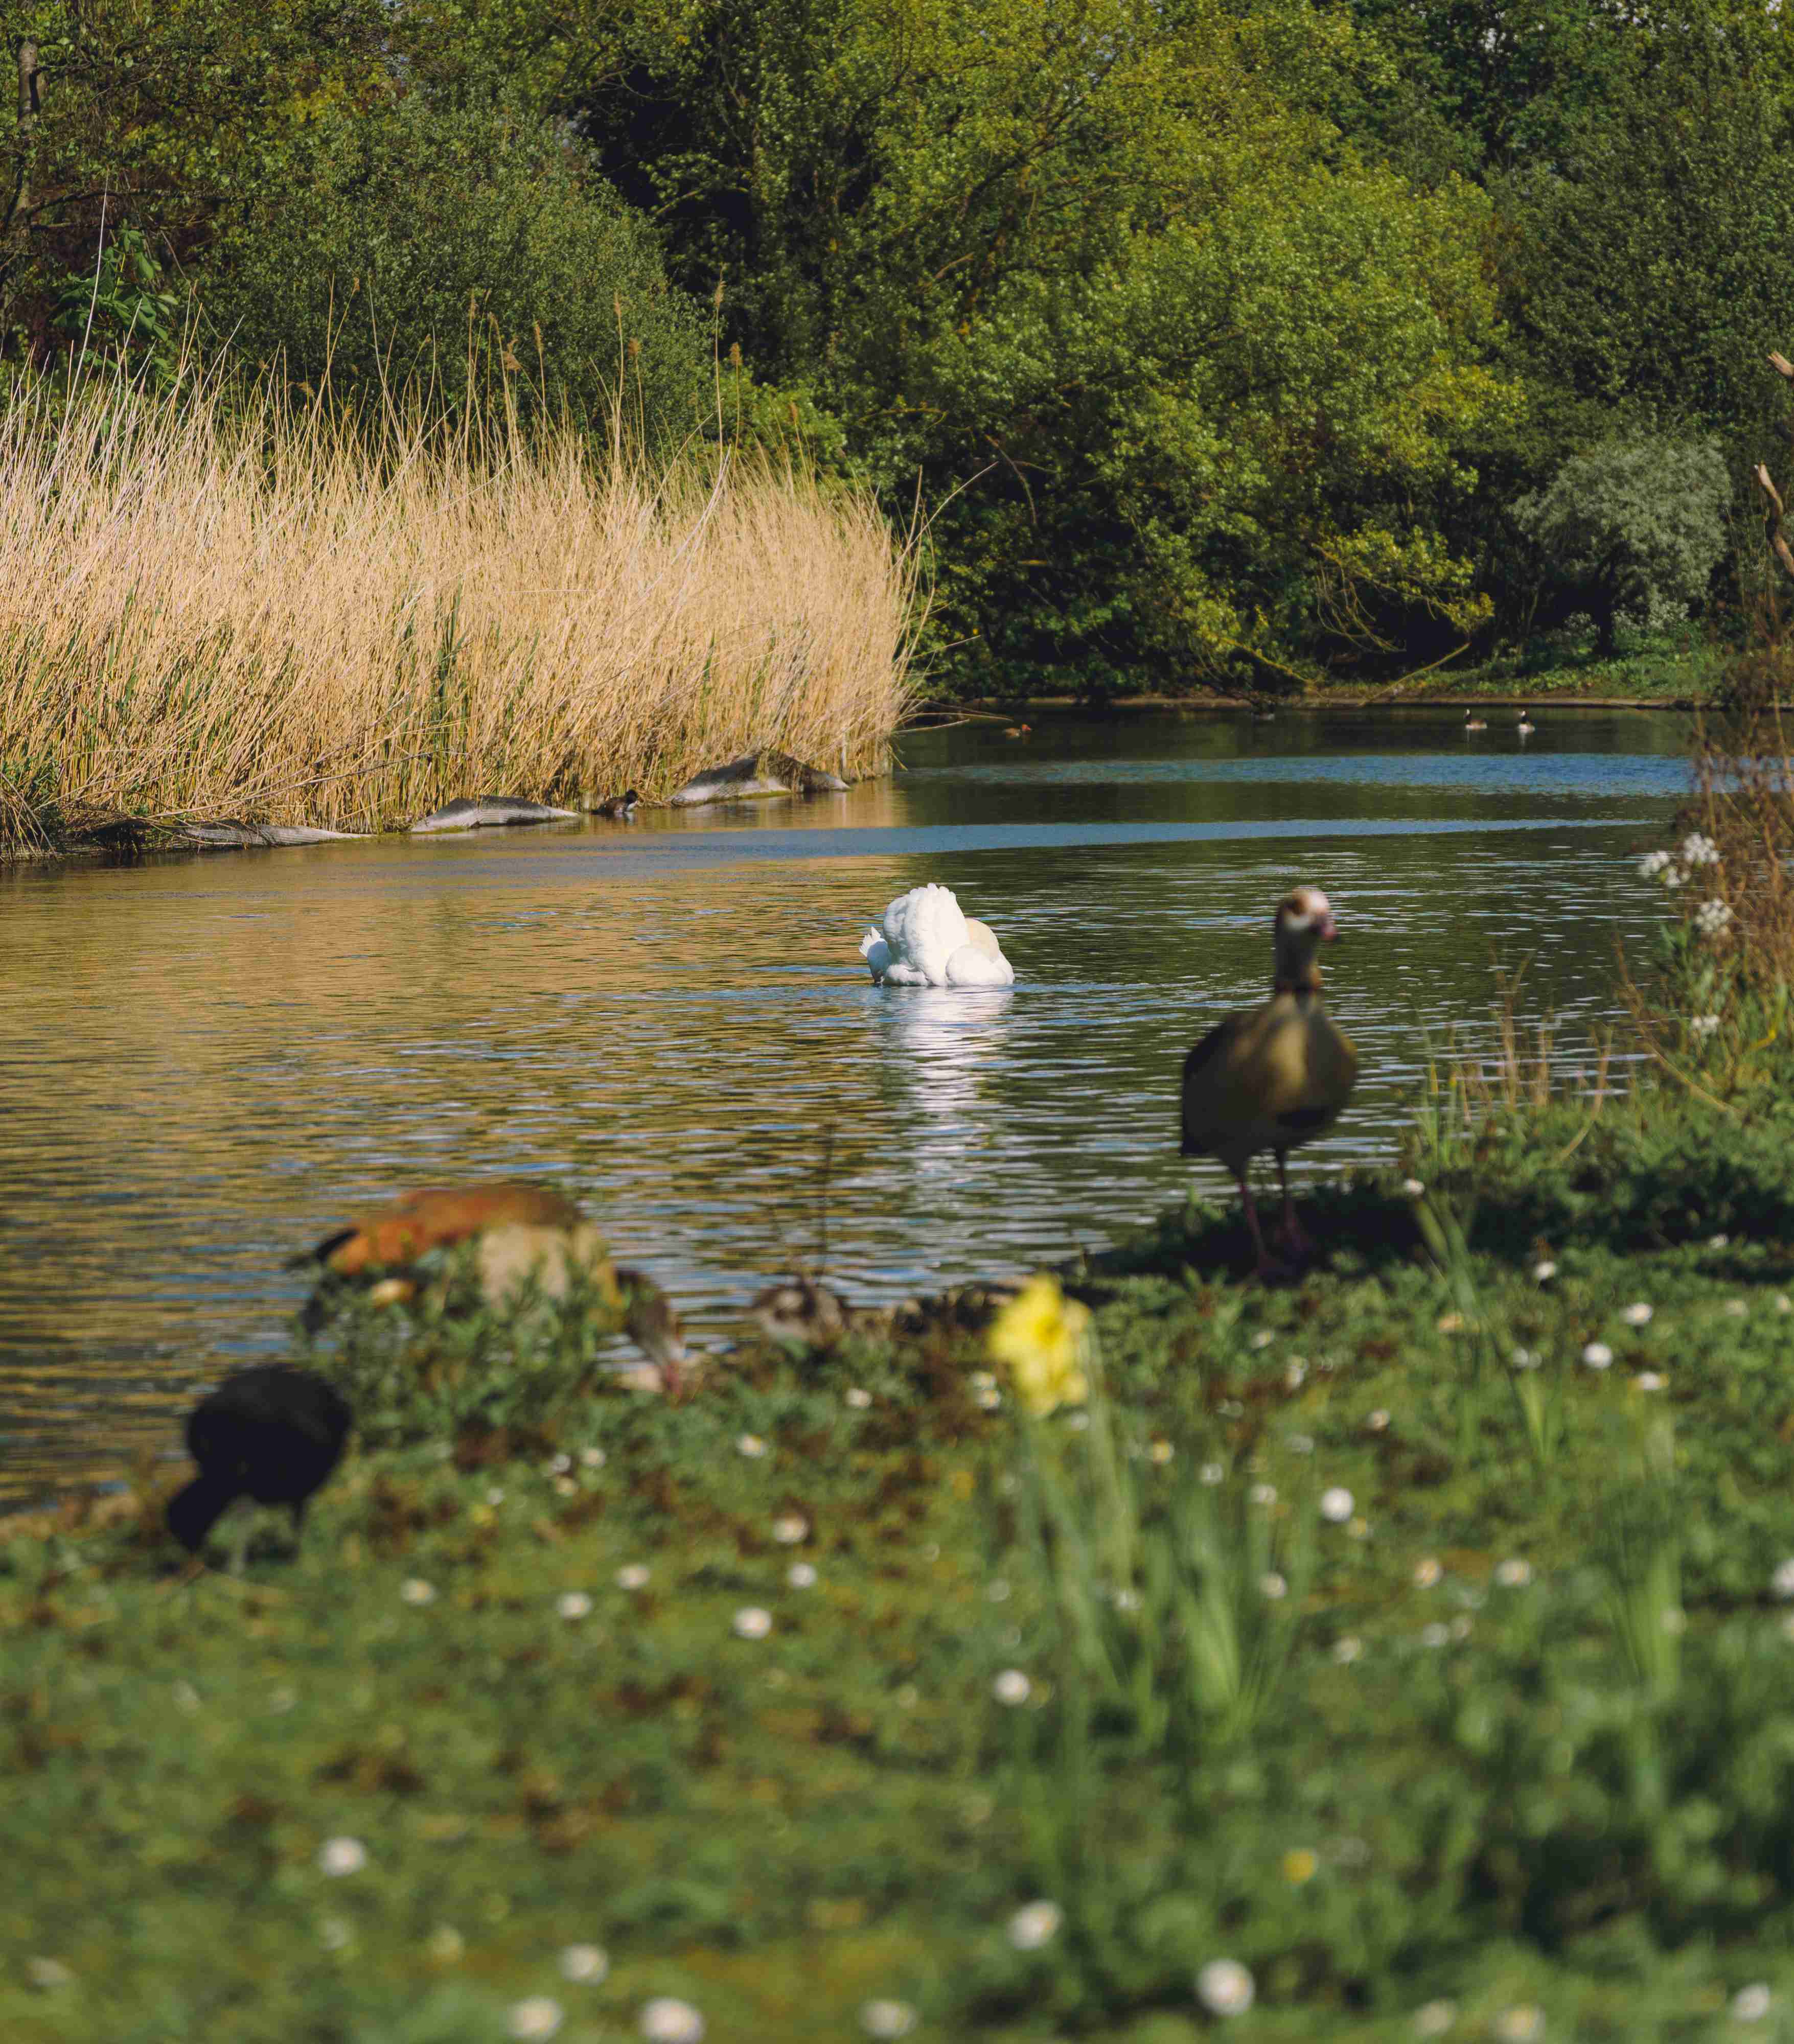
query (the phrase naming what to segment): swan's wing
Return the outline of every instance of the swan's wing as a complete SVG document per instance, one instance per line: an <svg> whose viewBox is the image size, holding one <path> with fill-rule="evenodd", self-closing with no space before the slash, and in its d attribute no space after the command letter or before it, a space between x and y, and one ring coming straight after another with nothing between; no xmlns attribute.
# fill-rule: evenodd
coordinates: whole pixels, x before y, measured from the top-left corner
<svg viewBox="0 0 1794 2044"><path fill-rule="evenodd" d="M861 941L860 950L868 966L875 983L887 976L891 961L891 954L885 937L876 928L868 928Z"/></svg>
<svg viewBox="0 0 1794 2044"><path fill-rule="evenodd" d="M1014 984L1014 974L1010 962L999 952L993 957L975 943L961 946L948 960L946 984L951 986L1007 986Z"/></svg>
<svg viewBox="0 0 1794 2044"><path fill-rule="evenodd" d="M927 983L940 986L947 984L947 960L966 943L966 920L951 889L931 882L891 901L885 913L883 928L894 958L908 962Z"/></svg>

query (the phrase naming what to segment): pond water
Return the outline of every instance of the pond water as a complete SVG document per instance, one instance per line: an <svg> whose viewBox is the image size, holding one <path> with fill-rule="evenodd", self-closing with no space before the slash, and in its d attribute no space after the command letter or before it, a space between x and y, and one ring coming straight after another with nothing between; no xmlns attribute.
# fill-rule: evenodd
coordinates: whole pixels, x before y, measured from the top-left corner
<svg viewBox="0 0 1794 2044"><path fill-rule="evenodd" d="M1200 1185L1224 1194L1225 1174L1176 1155L1176 1091L1182 1053L1221 1013L1267 990L1272 909L1298 880L1327 889L1344 934L1327 957L1330 1005L1361 1049L1354 1105L1326 1141L1299 1153L1299 1178L1391 1151L1428 1043L1487 1026L1496 964L1533 956L1530 997L1559 1012L1567 1046L1609 1009L1615 940L1645 936L1662 912L1631 859L1659 836L1686 786L1684 721L1669 714L1550 713L1523 741L1504 712L1480 735L1442 712L1248 719L1144 714L1108 723L1045 720L1019 742L984 724L905 737L899 774L840 796L455 838L21 870L0 876L6 1197L0 1237L0 1494L17 1497L111 1471L141 1443L172 1447L175 1416L198 1382L283 1347L304 1281L280 1265L363 1203L451 1174L500 1173L552 1179L590 1204L620 1251L666 1283L702 1337L720 1335L754 1290L817 1249L826 1208L828 1275L856 1301L888 1300L1093 1248ZM998 930L1018 982L1003 992L876 989L857 955L861 932L894 895L934 879Z"/></svg>

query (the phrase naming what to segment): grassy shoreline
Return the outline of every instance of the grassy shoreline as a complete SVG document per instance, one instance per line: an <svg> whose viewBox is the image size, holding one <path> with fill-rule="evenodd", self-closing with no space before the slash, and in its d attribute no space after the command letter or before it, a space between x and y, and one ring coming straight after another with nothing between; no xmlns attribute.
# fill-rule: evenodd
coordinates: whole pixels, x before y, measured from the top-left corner
<svg viewBox="0 0 1794 2044"><path fill-rule="evenodd" d="M1192 1204L1065 1280L1096 1316L1096 1400L1037 1420L991 1389L976 1301L866 1327L828 1358L748 1347L690 1404L589 1396L502 1435L383 1410L318 1506L301 1554L183 1586L156 1524L163 1479L113 1523L0 1527L0 1758L7 1838L32 1883L0 1911L0 2031L24 2044L210 2036L387 2044L495 2044L557 2008L561 2039L627 2038L656 1996L697 2008L711 2039L876 2035L901 2003L923 2036L1188 2044L1219 2023L1195 1983L1216 1960L1249 1969L1253 2038L1721 2038L1765 1990L1772 2036L1794 2009L1794 1650L1781 1564L1794 1555L1794 1169L1779 1085L1748 1086L1723 1112L1646 1084L1620 1099L1433 1097L1403 1166L1323 1190L1309 1217L1327 1253L1298 1284L1256 1285L1230 1206ZM588 1943L607 1953L606 1978L568 1979L560 1955ZM479 1348L504 1385L505 1336Z"/></svg>
<svg viewBox="0 0 1794 2044"><path fill-rule="evenodd" d="M1690 629L1638 643L1611 656L1600 655L1592 646L1570 647L1553 635L1512 652L1468 666L1423 668L1413 676L1370 682L1334 681L1293 694L1149 693L1105 697L1099 707L1107 712L1168 708L1193 713L1228 713L1269 707L1288 713L1341 709L1576 707L1696 709L1711 701L1737 654ZM923 709L1002 717L1026 708L1092 708L1088 699L1072 694L1010 697L925 698Z"/></svg>

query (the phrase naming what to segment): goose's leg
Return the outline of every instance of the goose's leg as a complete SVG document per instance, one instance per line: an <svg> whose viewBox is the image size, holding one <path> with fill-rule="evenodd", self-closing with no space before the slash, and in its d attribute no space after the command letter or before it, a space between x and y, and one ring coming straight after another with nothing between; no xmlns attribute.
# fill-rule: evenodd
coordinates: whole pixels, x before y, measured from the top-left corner
<svg viewBox="0 0 1794 2044"><path fill-rule="evenodd" d="M1290 1256L1300 1257L1312 1254L1315 1245L1302 1228L1295 1214L1287 1175L1287 1150L1279 1147L1276 1152L1283 1204L1282 1220L1276 1237L1280 1248Z"/></svg>
<svg viewBox="0 0 1794 2044"><path fill-rule="evenodd" d="M1244 1170L1237 1174L1244 1213L1256 1254L1257 1272L1261 1278L1268 1281L1283 1274L1282 1269L1269 1255L1265 1246L1249 1185Z"/></svg>

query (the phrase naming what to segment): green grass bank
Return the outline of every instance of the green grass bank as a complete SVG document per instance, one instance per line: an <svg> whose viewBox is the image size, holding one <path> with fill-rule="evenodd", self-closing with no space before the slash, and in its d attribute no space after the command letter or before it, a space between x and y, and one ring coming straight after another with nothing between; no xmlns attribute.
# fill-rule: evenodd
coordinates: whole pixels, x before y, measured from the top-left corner
<svg viewBox="0 0 1794 2044"><path fill-rule="evenodd" d="M745 1348L688 1404L566 1389L586 1351L550 1320L411 1332L426 1360L407 1376L391 1316L333 1351L362 1412L361 1446L321 1496L297 1559L259 1552L244 1579L181 1580L145 1473L142 1517L83 1526L78 1505L0 1538L0 1824L16 1878L0 1904L0 2034L23 2044L212 2038L396 2044L626 2038L696 2010L710 2038L1105 2038L1693 2039L1794 2034L1794 1132L1786 1054L1719 1030L1671 1058L1683 1074L1603 1101L1440 1083L1419 1108L1410 1155L1314 1202L1325 1260L1288 1288L1255 1285L1231 1210L1193 1205L1066 1281L1095 1312L1090 1400L1038 1419L1020 1409L967 1303L857 1333L826 1358Z"/></svg>

